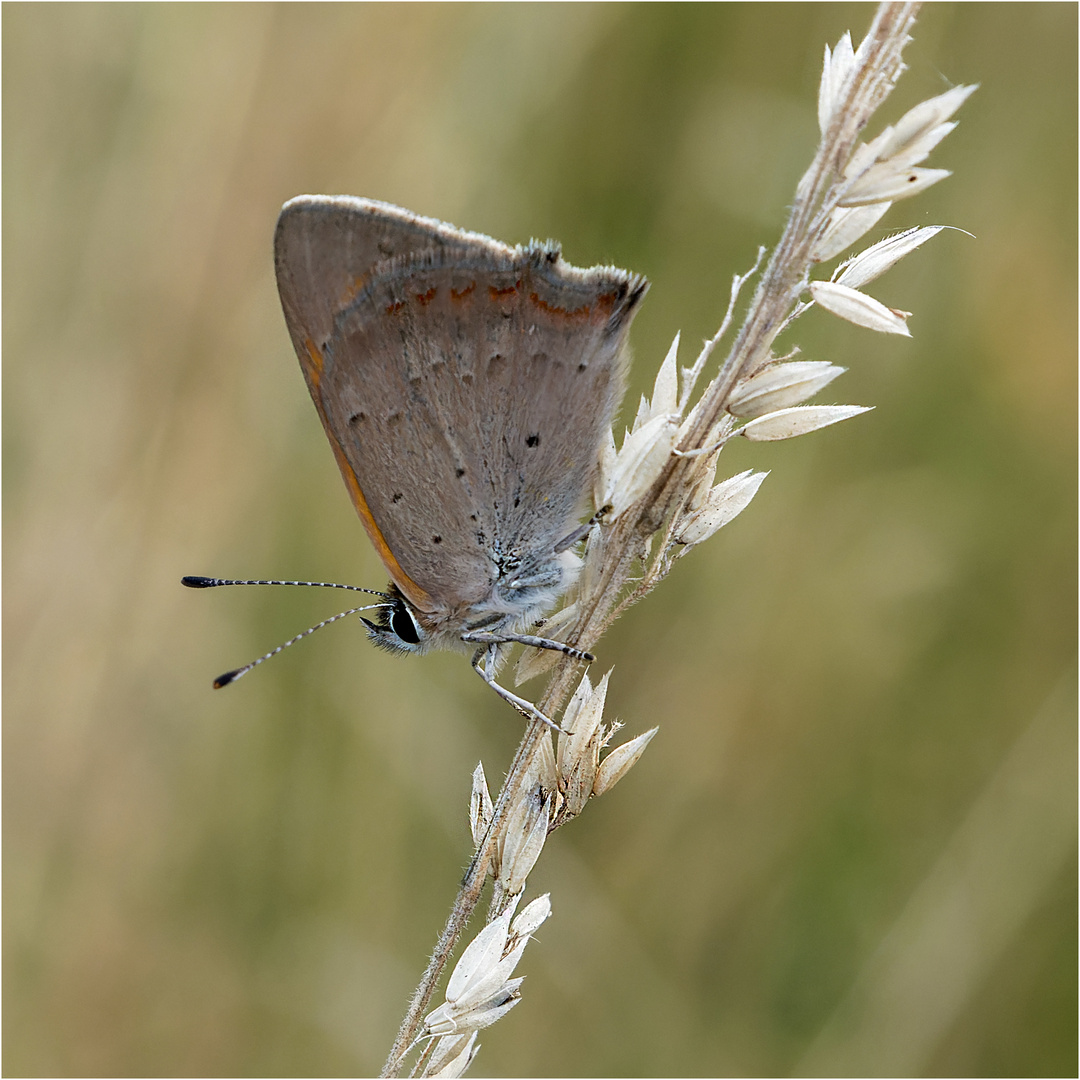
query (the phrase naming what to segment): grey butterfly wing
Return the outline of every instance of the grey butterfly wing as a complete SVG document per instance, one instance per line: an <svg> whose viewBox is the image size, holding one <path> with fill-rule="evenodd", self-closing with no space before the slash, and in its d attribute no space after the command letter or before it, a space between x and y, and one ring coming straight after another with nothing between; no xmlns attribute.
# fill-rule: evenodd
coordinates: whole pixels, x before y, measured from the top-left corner
<svg viewBox="0 0 1080 1080"><path fill-rule="evenodd" d="M515 248L389 207L360 200L322 200L297 207L294 199L283 212L277 243L278 275L286 316L313 397L366 530L395 582L420 611L450 622L490 605L497 613L499 580L542 581L591 481L599 445L622 391L621 351L630 320L646 284L618 270L571 268L552 247Z"/></svg>

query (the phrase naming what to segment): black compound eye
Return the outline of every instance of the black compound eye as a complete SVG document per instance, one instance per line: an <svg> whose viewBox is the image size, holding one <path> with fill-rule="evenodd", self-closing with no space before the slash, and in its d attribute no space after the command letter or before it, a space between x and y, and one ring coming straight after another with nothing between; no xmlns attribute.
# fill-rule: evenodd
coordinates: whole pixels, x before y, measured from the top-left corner
<svg viewBox="0 0 1080 1080"><path fill-rule="evenodd" d="M389 624L392 631L401 641L411 645L416 645L420 643L420 637L415 623L407 609L403 604L396 604L390 616Z"/></svg>

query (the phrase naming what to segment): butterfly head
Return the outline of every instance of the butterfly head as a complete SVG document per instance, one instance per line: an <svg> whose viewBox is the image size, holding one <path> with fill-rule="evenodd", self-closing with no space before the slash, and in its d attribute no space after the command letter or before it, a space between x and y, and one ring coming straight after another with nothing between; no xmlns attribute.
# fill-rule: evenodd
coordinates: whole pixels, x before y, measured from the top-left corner
<svg viewBox="0 0 1080 1080"><path fill-rule="evenodd" d="M388 603L380 606L377 619L373 621L366 618L360 619L366 626L369 638L376 646L395 653L420 653L425 651L429 644L427 632L421 624L420 618L395 585L390 585L388 592Z"/></svg>

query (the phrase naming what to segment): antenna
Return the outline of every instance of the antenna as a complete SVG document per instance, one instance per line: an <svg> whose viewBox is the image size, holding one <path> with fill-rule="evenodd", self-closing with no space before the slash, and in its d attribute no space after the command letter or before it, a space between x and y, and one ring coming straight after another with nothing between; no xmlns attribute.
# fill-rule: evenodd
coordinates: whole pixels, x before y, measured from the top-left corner
<svg viewBox="0 0 1080 1080"><path fill-rule="evenodd" d="M321 582L286 580L268 580L258 579L244 580L224 579L202 576L189 575L181 578L181 584L187 587L200 589L223 586L246 585L267 585L290 586L321 587L341 589L356 591L391 599L390 594L383 592L346 584Z"/></svg>
<svg viewBox="0 0 1080 1080"><path fill-rule="evenodd" d="M386 602L359 606L339 613L312 626L253 661L239 668L226 672L215 679L213 683L214 689L219 689L235 681L262 663L318 630L353 614L369 609L387 607ZM186 576L181 579L181 584L187 587L200 589L231 585L285 585L334 588L367 593L388 600L393 599L389 594L356 586L335 583L279 580L245 580L223 579L200 576Z"/></svg>

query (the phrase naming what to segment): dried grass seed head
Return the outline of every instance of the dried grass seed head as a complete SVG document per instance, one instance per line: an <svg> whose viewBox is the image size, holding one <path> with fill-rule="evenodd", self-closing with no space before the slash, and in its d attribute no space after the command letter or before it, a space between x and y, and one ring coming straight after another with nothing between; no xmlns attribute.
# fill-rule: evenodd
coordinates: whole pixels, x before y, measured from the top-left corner
<svg viewBox="0 0 1080 1080"><path fill-rule="evenodd" d="M769 472L746 471L729 478L712 488L703 506L685 519L674 533L675 542L687 546L700 544L733 519L747 507L754 497Z"/></svg>
<svg viewBox="0 0 1080 1080"><path fill-rule="evenodd" d="M868 295L848 286L833 282L816 281L810 283L809 290L814 301L826 310L856 325L879 332L911 337L906 322L911 313L890 308Z"/></svg>
<svg viewBox="0 0 1080 1080"><path fill-rule="evenodd" d="M807 434L871 410L872 407L849 405L811 405L783 409L751 421L738 430L737 434L751 441L778 441Z"/></svg>
<svg viewBox="0 0 1080 1080"><path fill-rule="evenodd" d="M801 404L824 388L847 369L822 361L796 361L769 364L750 377L737 384L728 400L727 409L734 416L751 419L779 409Z"/></svg>
<svg viewBox="0 0 1080 1080"><path fill-rule="evenodd" d="M659 727L655 727L641 735L613 749L602 761L595 780L592 794L597 797L607 792L620 781L640 758L649 743L658 731Z"/></svg>

